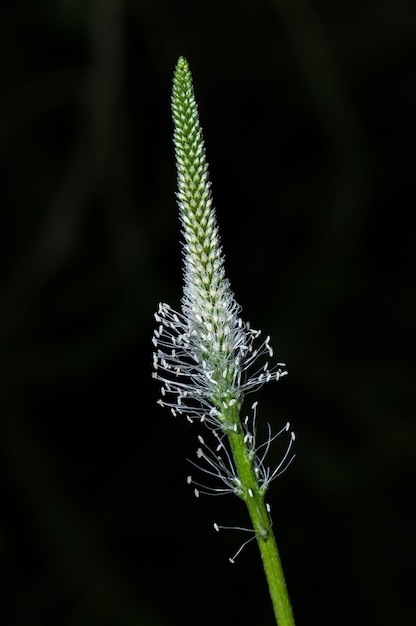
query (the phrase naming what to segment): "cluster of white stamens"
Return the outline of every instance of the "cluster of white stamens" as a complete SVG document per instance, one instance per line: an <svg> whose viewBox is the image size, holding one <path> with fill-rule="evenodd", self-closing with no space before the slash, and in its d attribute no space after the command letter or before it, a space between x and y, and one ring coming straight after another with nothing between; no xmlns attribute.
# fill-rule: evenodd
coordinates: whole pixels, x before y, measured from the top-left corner
<svg viewBox="0 0 416 626"><path fill-rule="evenodd" d="M252 405L253 415L250 422L248 415L243 422L244 440L249 448L258 487L260 493L265 494L271 482L283 473L293 460L295 455L291 453L293 444L295 440L295 434L291 431L289 422L276 434L272 434L270 424L268 424L268 435L266 441L256 447L256 437L257 401ZM197 450L196 454L198 462L188 460L191 464L199 469L206 475L220 481L220 486L205 485L195 481L190 474L187 478L187 482L194 485L194 493L197 498L200 494L211 495L217 495L234 494L244 498L244 491L236 471L234 463L225 443L226 439L225 434L214 430L213 434L216 440L215 448L210 446L202 436L198 435L198 440L201 445ZM279 463L273 470L267 465L266 460L271 443L284 433L289 433L289 440L284 454ZM253 495L248 492L248 496Z"/></svg>
<svg viewBox="0 0 416 626"><path fill-rule="evenodd" d="M185 415L190 422L196 418L215 428L228 426L223 421L224 410L238 403L239 408L246 393L258 389L265 383L285 375L284 364L279 363L273 368L269 368L268 360L258 368L255 363L263 357L272 355L269 336L255 348L254 343L261 333L252 329L239 318L235 318L232 330L227 325L227 332L223 327L222 320L218 320L216 334L227 337L227 349L216 349L216 342L213 338L214 333L211 329L204 331L204 324L193 321L186 313L175 312L166 304L160 304L155 316L158 326L154 333L153 342L156 349L153 356L154 377L162 383L160 405L169 407L174 415Z"/></svg>

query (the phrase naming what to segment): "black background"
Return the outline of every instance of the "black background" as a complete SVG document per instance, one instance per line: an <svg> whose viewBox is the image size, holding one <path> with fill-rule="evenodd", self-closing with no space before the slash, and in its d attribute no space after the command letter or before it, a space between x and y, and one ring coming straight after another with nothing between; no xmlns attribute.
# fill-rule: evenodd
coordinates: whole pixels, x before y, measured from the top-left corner
<svg viewBox="0 0 416 626"><path fill-rule="evenodd" d="M163 0L22 1L2 3L0 30L1 279L0 358L2 496L0 538L4 598L0 608L3 626L170 626L274 623L259 557L254 544L247 546L233 567L227 561L246 536L234 532L213 533L212 522L247 525L245 508L235 497L195 500L185 480L201 428L176 420L156 405L158 390L151 377L153 313L161 299L179 307L181 275L170 108L171 77L179 54L190 61L204 131L228 274L245 318L272 337L277 359L286 361L291 376L259 392L259 419L277 430L289 419L297 435L295 463L270 489L274 525L298 626L412 625L416 622L414 564L415 407L414 398L414 232L411 215L414 206L416 10L412 0L283 0L186 2ZM279 461L278 444L270 461Z"/></svg>

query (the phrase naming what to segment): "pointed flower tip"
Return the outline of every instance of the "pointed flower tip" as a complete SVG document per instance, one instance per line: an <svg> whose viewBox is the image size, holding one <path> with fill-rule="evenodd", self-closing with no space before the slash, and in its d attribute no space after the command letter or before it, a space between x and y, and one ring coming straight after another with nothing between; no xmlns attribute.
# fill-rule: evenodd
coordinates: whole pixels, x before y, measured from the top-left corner
<svg viewBox="0 0 416 626"><path fill-rule="evenodd" d="M188 69L188 63L185 57L181 56L178 59L176 67L177 72L178 71L182 71Z"/></svg>

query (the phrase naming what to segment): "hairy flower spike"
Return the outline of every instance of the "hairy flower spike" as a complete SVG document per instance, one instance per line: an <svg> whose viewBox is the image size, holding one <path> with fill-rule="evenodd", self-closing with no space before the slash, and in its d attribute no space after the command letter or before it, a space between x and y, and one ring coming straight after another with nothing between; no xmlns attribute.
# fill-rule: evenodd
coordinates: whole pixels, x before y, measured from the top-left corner
<svg viewBox="0 0 416 626"><path fill-rule="evenodd" d="M295 626L270 517L270 507L264 498L270 482L279 476L291 462L294 434L290 433L286 451L277 467L271 470L266 459L272 442L291 427L287 424L274 436L270 425L265 443L257 444L257 401L252 404L252 416L241 420L240 413L245 395L272 380L277 380L286 373L283 362L269 367L268 359L274 356L269 337L264 338L239 316L240 310L225 274L223 257L211 192L203 137L189 68L185 58L178 59L174 76L172 100L175 151L178 176L178 202L183 236L184 286L180 312L176 312L167 304L161 303L155 316L157 324L153 338L155 350L153 356L154 376L161 384L160 406L168 406L174 415L184 415L191 423L195 418L208 426L208 440L199 435L196 461L190 461L213 485L205 485L188 476L187 483L194 485L194 496L234 494L245 502L252 524L252 530L240 526L226 527L214 524L215 530L229 528L248 531L251 535L230 559L231 564L250 541L255 539L261 555L277 622L281 626Z"/></svg>
<svg viewBox="0 0 416 626"><path fill-rule="evenodd" d="M156 348L154 356L155 377L162 383L162 397L160 404L170 407L174 415L183 414L191 421L197 417L213 428L232 429L235 424L228 421L225 409L234 405L240 409L245 393L259 388L262 384L286 374L282 362L270 369L267 362L260 367L255 366L259 358L273 356L269 337L259 342L260 331L254 330L239 317L240 308L235 299L224 271L224 261L213 204L203 137L194 94L191 74L186 60L181 57L178 62L173 81L172 107L174 126L174 139L178 180L177 196L184 240L184 288L181 313L175 312L166 304L161 304L155 317L159 325L152 340Z"/></svg>

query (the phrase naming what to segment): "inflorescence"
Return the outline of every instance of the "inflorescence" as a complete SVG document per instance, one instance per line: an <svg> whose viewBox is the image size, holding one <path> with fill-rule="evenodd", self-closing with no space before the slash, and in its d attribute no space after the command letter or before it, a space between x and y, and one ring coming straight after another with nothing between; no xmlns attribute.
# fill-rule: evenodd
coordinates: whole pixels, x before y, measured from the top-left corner
<svg viewBox="0 0 416 626"><path fill-rule="evenodd" d="M287 373L282 362L269 367L269 359L274 355L269 336L261 339L261 331L255 330L240 318L240 308L235 299L224 271L224 261L213 204L204 145L193 88L191 75L186 60L180 57L175 73L172 100L175 151L178 176L178 202L183 236L184 284L181 312L174 311L168 304L161 303L155 316L157 324L153 339L155 349L153 358L154 376L161 384L161 406L170 408L173 415L184 415L189 422L196 420L204 423L215 435L213 450L200 435L197 456L200 466L205 475L219 480L222 485L213 487L199 485L190 476L187 481L194 484L196 496L200 493L220 494L231 493L242 496L241 484L226 442L229 431L242 432L251 456L259 493L264 494L270 482L282 473L292 459L291 452L294 436L292 432L284 457L278 467L272 470L266 465L266 457L273 440L283 432L289 431L289 423L273 437L270 427L266 442L258 445L256 441L257 402L252 405L253 417L240 421L239 415L246 394L258 390L264 383L278 380Z"/></svg>

